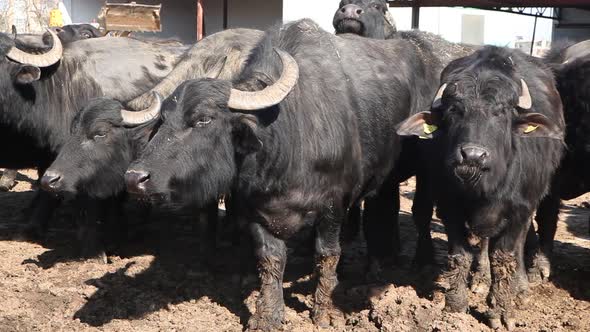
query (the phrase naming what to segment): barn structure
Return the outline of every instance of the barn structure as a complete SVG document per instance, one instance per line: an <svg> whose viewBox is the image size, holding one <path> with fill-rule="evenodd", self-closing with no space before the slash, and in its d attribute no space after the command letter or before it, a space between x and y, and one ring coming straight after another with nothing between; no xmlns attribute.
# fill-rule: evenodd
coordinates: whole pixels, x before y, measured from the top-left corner
<svg viewBox="0 0 590 332"><path fill-rule="evenodd" d="M162 4L161 18L163 29L160 37L175 37L189 43L203 36L217 32L227 28L242 27L264 29L273 24L305 17L309 17L319 22L325 28L329 29L334 9L340 0L172 0L141 0L137 3L148 4ZM553 40L567 38L575 40L590 39L590 1L586 0L388 0L389 7L412 7L412 27L419 27L420 7L466 7L506 12L543 18L553 19ZM75 23L95 21L97 14L106 0L61 0ZM41 0L9 0L14 3L37 1ZM109 2L130 2L119 0L109 0Z"/></svg>

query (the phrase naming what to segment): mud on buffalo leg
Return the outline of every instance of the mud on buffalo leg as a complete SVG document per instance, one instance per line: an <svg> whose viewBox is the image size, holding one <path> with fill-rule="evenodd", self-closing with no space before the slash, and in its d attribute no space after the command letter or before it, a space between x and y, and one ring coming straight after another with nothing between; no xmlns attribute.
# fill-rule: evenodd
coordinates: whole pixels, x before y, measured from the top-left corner
<svg viewBox="0 0 590 332"><path fill-rule="evenodd" d="M312 315L312 319L317 325L325 327L329 326L338 315L338 310L334 308L332 298L333 292L338 283L337 274L336 270L341 252L339 240L339 234L344 213L344 208L332 206L320 215L316 227L316 240L315 244L316 256L316 267L315 271L318 279L315 295L315 300Z"/></svg>
<svg viewBox="0 0 590 332"><path fill-rule="evenodd" d="M546 280L549 278L551 271L550 259L553 251L553 244L557 226L559 210L561 201L558 195L552 192L543 199L537 209L536 217L535 218L538 226L539 248L533 260L532 266L529 270L529 277L532 283Z"/></svg>
<svg viewBox="0 0 590 332"><path fill-rule="evenodd" d="M475 270L472 275L471 284L471 291L475 293L482 294L487 293L491 284L491 276L489 256L489 238L482 238L480 241L480 251L476 263Z"/></svg>
<svg viewBox="0 0 590 332"><path fill-rule="evenodd" d="M492 278L492 282L487 301L489 306L488 315L491 328L499 328L503 325L509 330L514 328L514 322L513 313L514 309L513 302L521 289L528 286L521 285L523 276L525 275L524 266L524 259L523 255L526 236L530 222L528 221L522 222L518 220L513 220L506 230L498 237L490 240L490 261Z"/></svg>
<svg viewBox="0 0 590 332"><path fill-rule="evenodd" d="M367 244L369 263L369 273L378 278L382 264L386 264L388 260L395 260L400 248L398 216L400 208L399 189L399 184L390 177L381 187L376 196L365 199L365 207L363 215L363 228L365 237Z"/></svg>
<svg viewBox="0 0 590 332"><path fill-rule="evenodd" d="M283 240L278 239L271 234L262 226L256 223L251 223L250 228L252 235L257 260L260 285L260 292L256 304L256 312L248 321L248 330L273 331L279 329L282 325L284 318L284 309L283 289L282 285L287 256L286 246Z"/></svg>
<svg viewBox="0 0 590 332"><path fill-rule="evenodd" d="M414 263L419 266L421 266L434 263L434 250L430 227L434 208L434 204L430 184L426 172L419 172L421 173L416 175L416 186L415 195L412 207L412 211L413 219L417 229L418 237L414 259Z"/></svg>
<svg viewBox="0 0 590 332"><path fill-rule="evenodd" d="M5 169L0 178L0 191L10 191L16 184L16 179L18 174L17 170L11 169Z"/></svg>
<svg viewBox="0 0 590 332"><path fill-rule="evenodd" d="M462 219L458 218L445 220L445 225L448 238L449 251L447 267L447 271L442 274L440 283L445 290L445 310L452 312L465 312L468 307L467 280L470 270L472 260L472 256L468 249L467 236L465 227Z"/></svg>

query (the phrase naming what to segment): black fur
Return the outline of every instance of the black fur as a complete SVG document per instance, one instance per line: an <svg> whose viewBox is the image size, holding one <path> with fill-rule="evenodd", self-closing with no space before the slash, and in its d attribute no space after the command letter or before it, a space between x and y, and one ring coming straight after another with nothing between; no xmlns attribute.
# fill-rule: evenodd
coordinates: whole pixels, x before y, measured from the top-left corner
<svg viewBox="0 0 590 332"><path fill-rule="evenodd" d="M38 168L42 171L52 162L53 158L68 137L71 122L75 115L89 99L100 96L107 96L121 100L129 100L149 89L168 74L169 70L158 69L164 55L169 69L179 60L186 48L154 45L125 38L98 38L83 40L64 45L64 52L61 61L50 67L42 68L16 63L5 57L8 51L16 45L12 38L5 34L0 34L0 127L7 128L2 134L10 137L0 143L3 151L14 151L0 155L0 167L19 168ZM48 217L43 213L34 212L33 215L44 220L33 220L34 227L44 228Z"/></svg>
<svg viewBox="0 0 590 332"><path fill-rule="evenodd" d="M124 174L129 165L140 153L157 127L159 121L153 120L140 126L129 128L124 125L121 115L121 111L124 107L120 102L107 98L92 99L73 119L70 134L55 160L48 169L48 173L60 175L60 180L53 183L50 190L58 192L65 192L73 194L82 194L95 198L106 198L120 194L125 191Z"/></svg>
<svg viewBox="0 0 590 332"><path fill-rule="evenodd" d="M413 137L402 139L403 146L396 172L386 188L365 202L363 217L364 234L367 241L369 261L371 270L379 270L379 264L389 257L395 257L400 248L399 232L397 218L399 211L399 183L404 181L416 174L417 188L412 209L415 223L419 233L414 263L421 265L434 262L434 252L430 229L430 225L433 208L428 171L423 167L429 163L428 143ZM351 33L374 39L401 39L416 45L422 49L435 50L433 60L436 64L438 73L452 60L468 54L475 49L470 46L451 43L434 34L417 30L407 31L397 31L393 19L386 20L387 2L380 0L342 0L334 16L333 24L337 34ZM356 207L349 211L351 221L345 227L359 229L353 220L360 221L360 208Z"/></svg>
<svg viewBox="0 0 590 332"><path fill-rule="evenodd" d="M375 193L392 173L401 145L393 127L410 113L426 108L434 91L435 63L429 50L403 40L379 41L351 35L340 37L321 31L316 24L308 20L302 20L271 31L254 50L240 78L234 82L218 80L197 80L183 83L171 97L178 103L164 108L162 125L138 161L131 166L129 172L149 175L149 180L142 183L144 194L182 201L209 199L233 186L235 197L244 207L238 213L254 224L253 232L261 277L263 282L255 316L250 319L250 327L270 330L281 324L283 304L281 282L286 255L283 241L295 233L309 220L316 220L320 293L327 296L317 297L313 314L315 323L324 324L332 302L327 300L335 285L333 278L340 251L337 241L339 226L347 208L367 195ZM277 79L282 66L273 48L279 48L291 54L299 64L300 74L298 84L279 105L248 114L226 108L231 87L248 91L258 91Z"/></svg>
<svg viewBox="0 0 590 332"><path fill-rule="evenodd" d="M381 39L391 39L396 32L396 28L394 22L388 22L385 16L389 7L385 0L342 0L333 18L333 25L337 34L344 33L351 33L370 38Z"/></svg>
<svg viewBox="0 0 590 332"><path fill-rule="evenodd" d="M462 275L466 271L453 271L467 266L452 263L460 256L470 257L466 238L468 231L480 237L489 237L492 272L492 287L489 297L492 323L501 318L508 327L511 323L513 291L526 289L523 250L531 216L547 192L562 155L564 124L561 104L552 73L540 60L526 55L522 52L489 46L483 48L471 55L452 62L441 74L441 84L447 84L440 105L435 105L431 112L412 117L399 128L406 131L411 123L419 133L424 123L437 126L433 139L431 178L436 180L435 190L439 211L446 227L450 246L449 275ZM447 293L447 308L458 311L466 310L465 281L453 280ZM524 109L517 106L522 92L520 78L528 84L532 98L532 109ZM533 123L531 114L540 113Z"/></svg>
<svg viewBox="0 0 590 332"><path fill-rule="evenodd" d="M565 155L553 181L550 193L541 203L537 212L536 221L537 219L540 250L536 256L536 267L540 268L541 278L549 278L550 270L549 259L552 253L554 236L556 231L560 204L560 199L572 199L590 191L590 177L588 170L590 163L590 47L581 48L574 54L566 55L567 48L574 46L574 42L565 42L554 46L544 59L551 67L556 75L557 87L563 103L566 126L566 133L565 140L567 147Z"/></svg>

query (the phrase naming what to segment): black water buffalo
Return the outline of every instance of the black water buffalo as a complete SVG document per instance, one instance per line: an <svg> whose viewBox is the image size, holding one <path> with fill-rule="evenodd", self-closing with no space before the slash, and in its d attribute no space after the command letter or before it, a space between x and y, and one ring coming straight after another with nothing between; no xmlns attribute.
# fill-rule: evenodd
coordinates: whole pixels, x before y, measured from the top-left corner
<svg viewBox="0 0 590 332"><path fill-rule="evenodd" d="M162 110L163 123L140 157L129 169L126 175L128 190L156 199L165 199L180 202L207 201L231 189L239 202L238 213L249 221L258 262L261 290L254 316L249 319L249 329L274 330L280 326L284 318L282 282L286 259L285 241L309 222L315 224L318 284L312 316L315 323L322 325L329 324L335 313L332 303L332 293L337 284L336 269L340 254L339 231L346 209L367 195L372 195L391 177L400 146L394 126L410 114L428 106L436 88L434 84L436 72L431 50L403 40L379 41L351 35L339 37L321 30L313 21L303 20L270 31L253 51L250 59L239 79L232 81L216 79L190 80L179 86Z"/></svg>
<svg viewBox="0 0 590 332"><path fill-rule="evenodd" d="M61 28L53 28L63 45L79 40L91 38L101 37L102 35L98 29L89 24L79 24L75 25L67 25ZM51 48L53 44L52 35L48 33L41 35L18 35L15 28L13 26L13 32L17 47L21 46L27 48L34 47L38 51L45 51ZM17 170L6 169L0 178L0 190L7 191L11 189L16 184Z"/></svg>
<svg viewBox="0 0 590 332"><path fill-rule="evenodd" d="M69 133L62 143L57 158L41 179L42 188L46 191L66 196L79 196L78 204L84 204L90 212L85 214L83 234L87 233L83 255L104 257L104 243L113 235L119 236L124 229L113 229L117 234L102 235L109 225L120 225L124 221L120 214L125 197L123 176L128 166L146 144L153 126L140 126L136 128L128 124L123 124L113 110L123 108L120 102L107 98L92 101L81 113L75 116ZM221 76L231 78L239 72L248 52L262 36L262 31L241 29L226 31L207 37L190 50L178 65L191 67L190 73L182 73L194 77ZM214 231L218 205L213 202L202 211L207 231L205 233L211 235ZM84 140L87 137L94 137L91 131L97 126L108 133L108 139L93 141ZM109 223L96 223L105 220L104 216L93 212L101 213L105 211L115 211L109 214ZM213 244L214 236L209 236L203 249L209 249ZM158 92L148 91L149 96Z"/></svg>
<svg viewBox="0 0 590 332"><path fill-rule="evenodd" d="M53 28L62 42L64 44L80 40L94 38L102 37L103 35L99 29L90 24L74 24L70 25L66 25L60 28ZM50 40L47 40L47 34L44 35L44 40L48 44L50 44Z"/></svg>
<svg viewBox="0 0 590 332"><path fill-rule="evenodd" d="M71 134L65 142L55 160L43 175L40 181L41 187L48 192L78 197L78 202L84 202L89 209L85 215L87 221L83 231L88 233L83 254L87 256L102 255L102 251L111 244L117 245L124 238L126 229L126 220L122 212L126 200L124 176L126 170L131 163L141 152L159 125L158 113L161 106L161 98L156 93L153 105L142 111L126 111L120 102L107 98L92 99L73 119ZM217 210L217 201L215 201L212 208L207 209L207 232L201 235L210 246L203 248L210 248L214 245ZM89 198L90 201L79 197Z"/></svg>
<svg viewBox="0 0 590 332"><path fill-rule="evenodd" d="M383 0L342 0L333 18L333 25L337 33L351 33L366 37L378 39L392 39L397 31L395 22L388 9L387 1Z"/></svg>
<svg viewBox="0 0 590 332"><path fill-rule="evenodd" d="M70 122L78 110L91 98L101 96L108 96L122 100L129 100L148 90L169 73L188 47L171 47L145 43L125 38L98 38L78 41L63 46L52 30L54 45L44 54L32 54L29 50L16 47L13 39L8 35L0 34L0 127L5 128L1 135L11 139L2 139L2 149L13 153L3 153L0 159L0 166L10 168L24 168L35 167L42 171L49 165L69 134ZM55 200L43 199L33 212L32 216L36 230L43 230Z"/></svg>
<svg viewBox="0 0 590 332"><path fill-rule="evenodd" d="M467 305L466 280L470 270L471 256L467 241L467 232L490 239L490 255L492 278L491 290L488 296L490 324L498 328L502 323L510 328L514 325L512 302L517 294L528 289L524 263L523 250L532 215L549 188L552 177L559 164L563 150L564 123L561 103L551 71L538 59L528 56L521 52L488 46L469 56L455 60L441 74L441 86L429 112L423 112L409 118L398 129L399 135L414 135L432 139L439 153L432 156L432 171L436 180L436 196L439 212L445 224L449 240L448 270L443 276L442 284L446 286L446 308L452 311L466 311Z"/></svg>
<svg viewBox="0 0 590 332"><path fill-rule="evenodd" d="M555 176L550 192L543 200L539 206L536 217L538 228L539 250L534 258L534 268L538 269L540 273L529 274L530 277L548 278L551 272L550 259L553 247L553 242L556 230L561 199L572 199L590 191L590 176L588 172L590 164L590 41L586 41L575 44L570 43L560 44L549 52L545 59L554 71L557 83L557 87L563 103L566 126L565 142L567 146L566 152Z"/></svg>
<svg viewBox="0 0 590 332"><path fill-rule="evenodd" d="M434 262L434 249L430 232L430 224L432 216L433 208L428 171L424 166L428 164L428 142L424 142L416 138L403 138L402 152L397 169L396 176L389 187L394 193L394 200L388 199L391 194L387 194L388 198L381 200L379 195L371 201L366 201L363 216L364 235L367 240L368 252L371 264L371 270L378 269L378 263L387 257L394 256L399 249L399 233L397 219L390 225L391 217L385 219L381 213L376 213L372 210L378 205L374 201L382 201L386 204L394 204L396 219L399 212L399 183L405 181L411 176L416 175L416 190L412 209L414 222L418 231L418 238L414 260L416 264L420 265ZM393 18L388 10L387 2L383 0L342 0L334 15L333 24L336 34L350 33L365 37L376 39L401 39L421 45L427 45L436 51L433 55L439 65L438 70L439 74L449 62L457 58L468 55L476 49L472 46L452 43L434 34L417 30L407 31L398 31ZM349 212L349 221L347 225L345 234L355 234L359 227L361 210L359 206L353 206Z"/></svg>

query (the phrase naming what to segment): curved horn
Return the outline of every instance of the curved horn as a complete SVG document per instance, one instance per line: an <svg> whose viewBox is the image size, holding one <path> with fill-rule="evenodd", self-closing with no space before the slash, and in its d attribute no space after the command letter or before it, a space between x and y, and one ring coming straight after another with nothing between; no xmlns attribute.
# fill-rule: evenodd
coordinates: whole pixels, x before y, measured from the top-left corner
<svg viewBox="0 0 590 332"><path fill-rule="evenodd" d="M522 92L520 97L519 98L518 107L522 108L523 109L530 109L532 106L532 100L528 86L525 81L521 78L521 86Z"/></svg>
<svg viewBox="0 0 590 332"><path fill-rule="evenodd" d="M299 69L296 61L286 52L275 48L274 50L280 58L282 63L282 73L278 80L273 84L260 91L253 92L236 90L232 88L228 103L228 107L235 109L248 111L266 108L280 103L290 92L294 87L298 80L299 74Z"/></svg>
<svg viewBox="0 0 590 332"><path fill-rule="evenodd" d="M585 40L587 41L580 42L573 45L567 48L564 53L564 59L563 64L565 64L576 58L577 58L590 54L590 40Z"/></svg>
<svg viewBox="0 0 590 332"><path fill-rule="evenodd" d="M162 103L161 97L159 93L153 91L153 101L150 106L146 109L141 111L129 111L122 109L121 112L121 116L123 119L123 124L126 125L135 126L143 124L148 122L158 117L161 109Z"/></svg>
<svg viewBox="0 0 590 332"><path fill-rule="evenodd" d="M441 102L443 94L447 86L447 83L444 83L439 89L433 101L431 106L432 108L436 108L440 106L443 103Z"/></svg>
<svg viewBox="0 0 590 332"><path fill-rule="evenodd" d="M47 52L43 54L31 54L21 50L14 45L10 50L6 56L7 57L16 62L24 64L28 64L39 67L47 67L52 65L56 63L61 59L63 51L63 47L61 41L55 33L50 29L46 30L51 34L53 41L53 47Z"/></svg>
<svg viewBox="0 0 590 332"><path fill-rule="evenodd" d="M390 11L386 9L386 11L384 15L386 22L388 22L395 30L396 28L396 24L394 19Z"/></svg>

